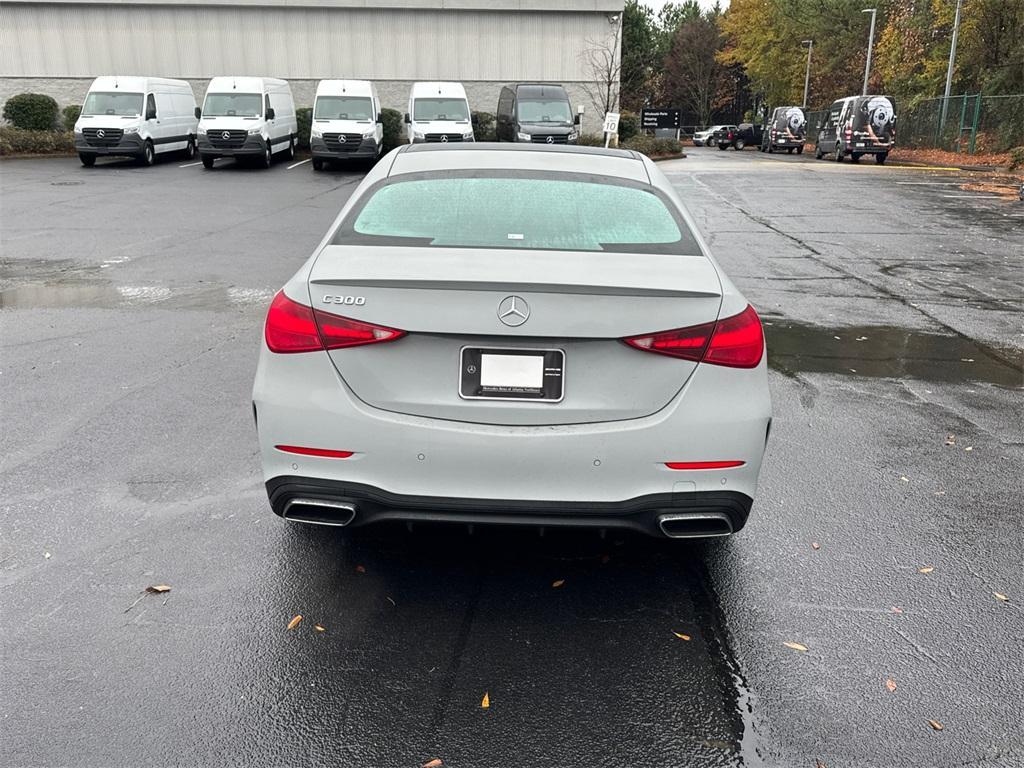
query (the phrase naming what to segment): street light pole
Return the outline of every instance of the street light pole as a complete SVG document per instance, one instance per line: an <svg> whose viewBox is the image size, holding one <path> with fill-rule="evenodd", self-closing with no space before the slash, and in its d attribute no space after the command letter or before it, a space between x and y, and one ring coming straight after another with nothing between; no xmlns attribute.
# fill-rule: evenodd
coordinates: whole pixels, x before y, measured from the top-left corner
<svg viewBox="0 0 1024 768"><path fill-rule="evenodd" d="M943 103L942 103L940 127L944 126L947 114L948 100L950 96L952 78L957 45L961 10L961 0L957 0L951 46L946 79Z"/></svg>
<svg viewBox="0 0 1024 768"><path fill-rule="evenodd" d="M872 58L873 40L875 28L876 14L877 8L862 9L862 13L871 13L871 21L866 63L865 70L862 95L867 95L868 83Z"/></svg>
<svg viewBox="0 0 1024 768"><path fill-rule="evenodd" d="M800 44L808 46L808 52L805 77L805 83L803 97L803 110L807 109L809 90L809 78L811 62L811 57L813 49L813 40L805 40Z"/></svg>

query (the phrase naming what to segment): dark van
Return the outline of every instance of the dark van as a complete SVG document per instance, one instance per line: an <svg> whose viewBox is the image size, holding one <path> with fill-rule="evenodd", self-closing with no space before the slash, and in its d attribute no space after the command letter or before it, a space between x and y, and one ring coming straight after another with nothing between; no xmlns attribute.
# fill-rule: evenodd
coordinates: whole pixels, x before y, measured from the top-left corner
<svg viewBox="0 0 1024 768"><path fill-rule="evenodd" d="M806 117L802 108L797 106L782 106L775 109L772 113L763 131L760 150L770 153L785 150L792 154L795 149L798 154L802 154L805 142Z"/></svg>
<svg viewBox="0 0 1024 768"><path fill-rule="evenodd" d="M849 156L853 162L858 162L861 156L868 154L874 155L876 163L883 164L895 144L896 136L895 125L896 117L894 100L891 96L868 95L847 97L833 102L820 128L817 138L815 155L819 160L826 154L833 154L836 161L841 162L844 156Z"/></svg>
<svg viewBox="0 0 1024 768"><path fill-rule="evenodd" d="M568 95L562 85L537 83L520 83L505 86L501 89L496 116L496 133L498 141L545 143L550 144L575 144L578 139L579 116L573 114Z"/></svg>

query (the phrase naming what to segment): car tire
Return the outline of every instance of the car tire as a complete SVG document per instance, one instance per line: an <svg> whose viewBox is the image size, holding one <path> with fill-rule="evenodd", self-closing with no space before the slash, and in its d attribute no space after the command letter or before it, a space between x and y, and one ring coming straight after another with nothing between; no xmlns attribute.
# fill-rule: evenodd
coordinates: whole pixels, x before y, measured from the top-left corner
<svg viewBox="0 0 1024 768"><path fill-rule="evenodd" d="M804 150L804 147L802 145L796 148L796 153L801 156Z"/></svg>
<svg viewBox="0 0 1024 768"><path fill-rule="evenodd" d="M79 153L79 157L81 162L83 166L88 167L94 167L96 160L96 155L87 153Z"/></svg>
<svg viewBox="0 0 1024 768"><path fill-rule="evenodd" d="M196 152L196 147L195 140L189 137L184 153L186 159L194 159Z"/></svg>
<svg viewBox="0 0 1024 768"><path fill-rule="evenodd" d="M888 153L880 153L875 155L875 160L876 164L880 165L884 165L886 161Z"/></svg>
<svg viewBox="0 0 1024 768"><path fill-rule="evenodd" d="M852 163L855 164L859 163L861 157L861 153L852 153L851 152L850 157Z"/></svg>
<svg viewBox="0 0 1024 768"><path fill-rule="evenodd" d="M205 169L213 169L216 158L212 156L208 155L201 155L201 160L203 165Z"/></svg>
<svg viewBox="0 0 1024 768"><path fill-rule="evenodd" d="M726 150L729 146L726 144L718 144L718 149L722 151Z"/></svg>
<svg viewBox="0 0 1024 768"><path fill-rule="evenodd" d="M821 150L820 146L816 145L815 150L815 159L821 160L822 159L824 155L822 151Z"/></svg>
<svg viewBox="0 0 1024 768"><path fill-rule="evenodd" d="M289 143L286 158L290 160L294 159L295 155L294 137L289 137Z"/></svg>
<svg viewBox="0 0 1024 768"><path fill-rule="evenodd" d="M272 149L270 143L268 142L261 160L261 167L268 169L271 167L273 158L272 155Z"/></svg>
<svg viewBox="0 0 1024 768"><path fill-rule="evenodd" d="M314 171L322 171L324 168L324 160L317 158L313 158L311 162L312 167Z"/></svg>
<svg viewBox="0 0 1024 768"><path fill-rule="evenodd" d="M835 156L834 158L835 162L840 163L842 162L844 155L840 144L837 143L834 150Z"/></svg>
<svg viewBox="0 0 1024 768"><path fill-rule="evenodd" d="M142 151L137 160L144 166L152 166L155 162L155 151L151 140L146 139L143 145Z"/></svg>
<svg viewBox="0 0 1024 768"><path fill-rule="evenodd" d="M788 154L793 154L794 148L791 147L786 149Z"/></svg>
<svg viewBox="0 0 1024 768"><path fill-rule="evenodd" d="M738 139L733 146L735 150L740 151L744 149L745 143L743 139Z"/></svg>

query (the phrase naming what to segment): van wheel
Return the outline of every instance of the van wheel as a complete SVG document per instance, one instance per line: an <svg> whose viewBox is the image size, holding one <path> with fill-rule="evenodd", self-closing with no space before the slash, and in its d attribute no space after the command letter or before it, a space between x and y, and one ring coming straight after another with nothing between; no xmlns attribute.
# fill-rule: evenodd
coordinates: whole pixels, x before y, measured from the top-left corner
<svg viewBox="0 0 1024 768"><path fill-rule="evenodd" d="M289 137L289 143L286 157L290 160L294 158L295 154L294 137Z"/></svg>
<svg viewBox="0 0 1024 768"><path fill-rule="evenodd" d="M188 159L194 159L196 152L196 147L194 139L190 138L184 151L185 157Z"/></svg>
<svg viewBox="0 0 1024 768"><path fill-rule="evenodd" d="M722 151L726 150L728 146L727 144L718 144L718 149Z"/></svg>
<svg viewBox="0 0 1024 768"><path fill-rule="evenodd" d="M851 162L855 164L859 163L860 157L861 159L861 154L859 153L851 153L850 156Z"/></svg>
<svg viewBox="0 0 1024 768"><path fill-rule="evenodd" d="M793 152L793 148L791 147L786 149L788 154L792 154Z"/></svg>
<svg viewBox="0 0 1024 768"><path fill-rule="evenodd" d="M81 162L83 166L88 167L94 167L96 160L96 155L92 154L84 153L79 153L79 157Z"/></svg>
<svg viewBox="0 0 1024 768"><path fill-rule="evenodd" d="M819 160L823 158L823 153L819 145L816 145L815 150L815 159Z"/></svg>
<svg viewBox="0 0 1024 768"><path fill-rule="evenodd" d="M880 165L884 165L887 158L888 153L880 153L875 155L875 160L876 164Z"/></svg>
<svg viewBox="0 0 1024 768"><path fill-rule="evenodd" d="M804 148L802 144L801 146L800 146L796 148L796 152L798 155L802 155Z"/></svg>
<svg viewBox="0 0 1024 768"><path fill-rule="evenodd" d="M840 163L842 162L844 156L840 145L837 142L835 149L835 162Z"/></svg>
<svg viewBox="0 0 1024 768"><path fill-rule="evenodd" d="M155 151L152 143L153 142L147 139L143 145L142 153L139 159L142 164L146 166L152 166L155 161Z"/></svg>
<svg viewBox="0 0 1024 768"><path fill-rule="evenodd" d="M202 163L205 169L214 169L215 158L213 156L205 155L201 156Z"/></svg>
<svg viewBox="0 0 1024 768"><path fill-rule="evenodd" d="M743 150L745 146L745 140L739 139L734 143L734 149L738 151Z"/></svg>
<svg viewBox="0 0 1024 768"><path fill-rule="evenodd" d="M268 141L262 160L262 167L266 168L270 168L272 163L272 150L271 146Z"/></svg>
<svg viewBox="0 0 1024 768"><path fill-rule="evenodd" d="M315 171L322 171L324 167L324 161L319 158L312 158L312 166Z"/></svg>

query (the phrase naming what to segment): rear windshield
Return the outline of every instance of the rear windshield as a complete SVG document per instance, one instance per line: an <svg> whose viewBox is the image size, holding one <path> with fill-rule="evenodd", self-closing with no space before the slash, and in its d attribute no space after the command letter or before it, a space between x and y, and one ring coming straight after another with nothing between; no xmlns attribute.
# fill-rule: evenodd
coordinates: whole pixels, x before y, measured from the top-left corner
<svg viewBox="0 0 1024 768"><path fill-rule="evenodd" d="M853 110L853 129L874 134L878 138L888 138L892 132L896 121L895 107L891 97L883 96L868 96L858 98Z"/></svg>
<svg viewBox="0 0 1024 768"><path fill-rule="evenodd" d="M605 177L576 174L495 173L476 171L438 175L412 174L380 183L365 196L338 229L333 240L334 244L365 244L431 247L514 248L549 250L631 252L699 255L700 251L693 236L671 203L650 187Z"/></svg>
<svg viewBox="0 0 1024 768"><path fill-rule="evenodd" d="M374 119L371 99L364 97L334 96L318 96L316 100L314 115L315 119L342 119L362 121L369 121Z"/></svg>
<svg viewBox="0 0 1024 768"><path fill-rule="evenodd" d="M414 103L414 110L413 119L417 121L433 121L437 120L458 121L469 121L468 105L464 99L458 98L447 99L443 98L415 98Z"/></svg>
<svg viewBox="0 0 1024 768"><path fill-rule="evenodd" d="M141 116L143 100L143 93L117 92L90 92L87 96L81 114L89 115Z"/></svg>
<svg viewBox="0 0 1024 768"><path fill-rule="evenodd" d="M260 117L263 113L263 98L261 94L238 93L209 93L206 97L202 113L204 117L218 116Z"/></svg>
<svg viewBox="0 0 1024 768"><path fill-rule="evenodd" d="M776 112L774 126L779 131L788 131L795 136L802 136L806 123L806 118L802 108L793 106L784 109L780 109Z"/></svg>

